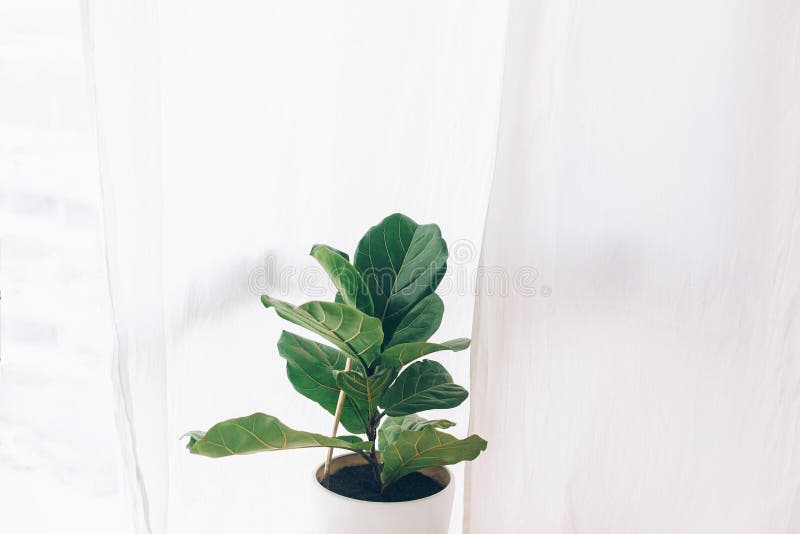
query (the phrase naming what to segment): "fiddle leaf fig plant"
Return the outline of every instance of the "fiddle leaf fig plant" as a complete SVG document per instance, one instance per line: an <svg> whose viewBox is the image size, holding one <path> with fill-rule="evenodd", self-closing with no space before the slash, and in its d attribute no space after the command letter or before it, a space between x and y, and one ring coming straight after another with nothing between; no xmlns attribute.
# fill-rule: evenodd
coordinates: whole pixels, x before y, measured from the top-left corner
<svg viewBox="0 0 800 534"><path fill-rule="evenodd" d="M310 253L329 275L337 292L334 302L312 301L298 306L264 295L260 299L265 307L274 309L278 316L317 335L325 344L284 330L277 344L279 355L286 360L287 377L296 391L335 415L341 391L345 394L339 422L351 435L332 437L291 429L275 417L261 413L220 422L205 432L190 432L187 447L192 453L215 458L264 451L313 447L338 448L358 453L372 466L376 482L382 490L408 474L428 467L448 465L475 459L487 446L487 442L475 434L461 440L443 431L455 424L445 419L427 420L417 414L430 410L455 408L469 396L438 361L422 358L443 351L461 351L469 347L470 339L462 338L440 342L428 342L440 325L445 305L435 292L445 273L448 251L437 224L420 225L400 213L389 216L368 230L358 244L353 263L347 254L327 245L315 245Z"/></svg>

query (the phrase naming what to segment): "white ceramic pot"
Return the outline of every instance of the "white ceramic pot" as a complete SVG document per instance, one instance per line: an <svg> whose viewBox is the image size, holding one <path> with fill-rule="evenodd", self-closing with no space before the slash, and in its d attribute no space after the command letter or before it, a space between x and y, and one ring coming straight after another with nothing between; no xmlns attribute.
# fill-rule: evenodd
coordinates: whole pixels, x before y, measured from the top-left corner
<svg viewBox="0 0 800 534"><path fill-rule="evenodd" d="M321 465L310 479L311 486L311 513L313 513L314 534L448 534L454 494L454 479L449 469L442 467L423 469L422 473L444 484L445 488L432 496L411 501L399 502L370 502L345 497L330 491L320 484L324 466ZM331 463L331 472L335 472L344 467L356 465L363 465L367 462L357 454L349 454L334 458Z"/></svg>

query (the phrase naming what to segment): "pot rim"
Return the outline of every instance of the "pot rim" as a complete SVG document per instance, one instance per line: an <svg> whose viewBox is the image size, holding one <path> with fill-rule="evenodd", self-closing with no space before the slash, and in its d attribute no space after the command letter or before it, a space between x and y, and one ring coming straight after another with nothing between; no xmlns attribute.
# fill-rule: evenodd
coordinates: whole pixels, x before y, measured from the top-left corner
<svg viewBox="0 0 800 534"><path fill-rule="evenodd" d="M426 501L444 497L447 492L453 490L455 483L455 479L454 474L448 466L436 466L435 468L443 469L448 474L449 482L438 492L429 496L411 500L390 502L380 502L358 499L336 493L323 486L317 477L317 473L324 467L324 462L316 467L312 473L312 483L325 494L338 500L343 500L352 503L362 503L365 505L374 505L396 506L407 505L411 503L420 503ZM333 457L331 461L350 456L359 456L355 453L346 453Z"/></svg>

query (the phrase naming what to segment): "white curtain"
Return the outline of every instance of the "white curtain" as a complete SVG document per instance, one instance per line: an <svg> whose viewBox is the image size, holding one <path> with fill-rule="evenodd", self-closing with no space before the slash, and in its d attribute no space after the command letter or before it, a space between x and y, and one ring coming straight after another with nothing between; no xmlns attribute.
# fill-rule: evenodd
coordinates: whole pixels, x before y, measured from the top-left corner
<svg viewBox="0 0 800 534"><path fill-rule="evenodd" d="M471 426L490 441L487 453L468 467L465 529L470 533L649 534L792 534L800 531L800 145L800 2L787 1L568 2L511 0L496 170L481 259L484 268L535 269L537 292L501 291L485 280L476 311L473 352Z"/></svg>
<svg viewBox="0 0 800 534"><path fill-rule="evenodd" d="M168 389L164 322L163 227L161 164L159 58L157 4L149 0L140 3L85 0L82 4L86 61L90 99L96 122L105 237L105 251L115 344L112 362L116 417L120 438L125 480L135 532L159 533L166 531L169 476L168 451L173 440L167 441L170 407L165 400Z"/></svg>
<svg viewBox="0 0 800 534"><path fill-rule="evenodd" d="M331 296L306 252L318 241L352 252L363 230L394 210L441 226L451 246L451 275L442 290L447 311L440 338L468 335L474 316L472 365L463 354L443 357L457 381L471 388L471 404L455 414L460 436L470 428L489 439L489 450L457 478L465 489L464 530L473 533L635 534L698 533L788 534L800 531L800 392L800 248L800 5L795 1L583 2L471 0L431 2L252 2L83 0L87 53L97 114L109 276L117 336L115 375L118 421L137 533L162 534L250 531L304 533L306 483L322 453L312 450L213 460L188 455L178 438L183 432L256 411L270 412L294 426L326 433L331 417L292 391L274 346L283 324L257 300L266 291L296 303ZM450 532L463 532L459 503ZM473 281L482 289L475 303Z"/></svg>
<svg viewBox="0 0 800 534"><path fill-rule="evenodd" d="M293 427L329 433L332 417L293 391L275 346L284 322L262 307L257 296L264 291L294 303L334 296L308 253L314 242L326 243L351 253L364 231L390 213L400 210L420 222L438 222L451 246L450 273L441 290L448 311L437 338L469 336L475 303L467 279L477 264L495 150L506 13L489 0L402 3L250 2L173 1L136 3L106 0L85 3L87 36L96 89L110 276L118 333L119 421L128 461L129 483L140 533L305 532L307 494L313 469L324 459L325 450L295 451L216 460L189 455L179 437L188 430L205 429L220 420L261 411L275 415ZM464 352L441 358L459 383L469 386L469 356ZM458 435L467 435L468 405L453 413ZM452 532L461 532L461 504L454 514Z"/></svg>

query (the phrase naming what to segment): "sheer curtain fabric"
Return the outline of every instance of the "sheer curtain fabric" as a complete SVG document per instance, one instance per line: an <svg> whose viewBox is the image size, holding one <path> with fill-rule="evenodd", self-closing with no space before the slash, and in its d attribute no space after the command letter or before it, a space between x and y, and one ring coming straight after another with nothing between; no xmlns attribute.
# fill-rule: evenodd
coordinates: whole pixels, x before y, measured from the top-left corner
<svg viewBox="0 0 800 534"><path fill-rule="evenodd" d="M496 169L483 246L482 265L536 269L540 293L499 295L486 286L479 297L474 330L471 425L491 443L485 457L467 467L466 532L593 534L790 534L800 531L800 322L800 47L800 4L794 1L757 2L693 1L531 2L512 0Z"/></svg>
<svg viewBox="0 0 800 534"><path fill-rule="evenodd" d="M800 465L797 460L800 407L800 150L800 6L794 1L563 2L509 0L334 4L322 2L130 2L84 0L84 19L99 132L109 278L117 333L115 373L119 425L137 531L150 534L230 531L305 532L305 487L321 452L301 451L213 461L187 455L178 436L227 418L264 410L306 429L328 432L330 417L292 392L274 345L283 325L257 301L261 291L295 302L332 297L306 253L318 241L352 252L361 233L388 213L401 210L421 222L438 222L451 245L451 277L442 292L449 312L437 338L474 335L471 366L463 354L443 356L458 382L471 387L471 404L456 414L459 436L470 428L489 439L489 450L459 478L464 495L464 533L790 534L800 530ZM450 532L462 532L460 504ZM471 281L481 288L476 304Z"/></svg>

